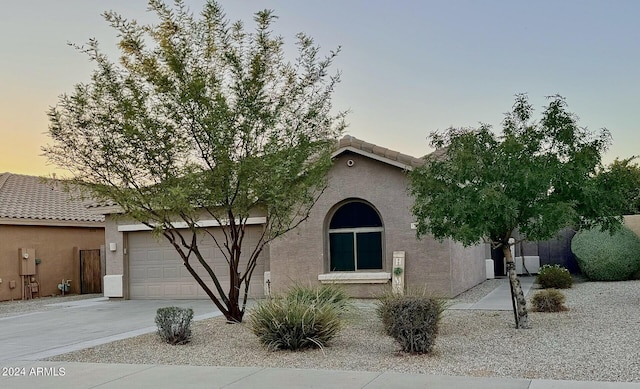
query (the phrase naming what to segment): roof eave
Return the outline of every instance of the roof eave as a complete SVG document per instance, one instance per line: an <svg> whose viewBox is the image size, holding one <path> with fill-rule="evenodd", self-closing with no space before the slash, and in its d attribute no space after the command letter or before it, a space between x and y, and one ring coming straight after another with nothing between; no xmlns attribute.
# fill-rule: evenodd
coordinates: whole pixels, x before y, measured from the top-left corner
<svg viewBox="0 0 640 389"><path fill-rule="evenodd" d="M79 227L98 228L102 228L106 225L104 221L89 221L67 220L32 219L26 218L0 218L0 225L36 226L57 227Z"/></svg>
<svg viewBox="0 0 640 389"><path fill-rule="evenodd" d="M411 165L406 164L399 161L390 159L371 152L366 151L361 149L350 146L346 146L339 149L332 153L331 157L334 158L347 151L351 152L385 163L399 168L404 170L411 171L414 167Z"/></svg>
<svg viewBox="0 0 640 389"><path fill-rule="evenodd" d="M124 213L124 211L122 207L118 205L107 205L103 206L93 206L86 208L91 212L97 214L105 215L116 214L120 214Z"/></svg>

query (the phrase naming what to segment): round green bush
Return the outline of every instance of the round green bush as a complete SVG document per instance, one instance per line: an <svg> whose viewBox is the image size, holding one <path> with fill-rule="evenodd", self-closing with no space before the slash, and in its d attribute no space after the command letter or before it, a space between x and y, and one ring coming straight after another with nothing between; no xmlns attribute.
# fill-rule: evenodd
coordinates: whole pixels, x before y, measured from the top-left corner
<svg viewBox="0 0 640 389"><path fill-rule="evenodd" d="M568 310L564 305L565 297L563 293L555 289L546 289L538 292L534 295L531 301L534 310L540 312L558 312Z"/></svg>
<svg viewBox="0 0 640 389"><path fill-rule="evenodd" d="M573 237L571 248L576 257L579 266L583 274L592 281L620 281L630 279L636 272L640 271L640 238L628 228L624 226L613 234L596 228L579 232Z"/></svg>
<svg viewBox="0 0 640 389"><path fill-rule="evenodd" d="M543 265L540 269L535 281L544 289L552 288L561 289L572 288L573 280L569 271L561 265L556 264L554 265Z"/></svg>

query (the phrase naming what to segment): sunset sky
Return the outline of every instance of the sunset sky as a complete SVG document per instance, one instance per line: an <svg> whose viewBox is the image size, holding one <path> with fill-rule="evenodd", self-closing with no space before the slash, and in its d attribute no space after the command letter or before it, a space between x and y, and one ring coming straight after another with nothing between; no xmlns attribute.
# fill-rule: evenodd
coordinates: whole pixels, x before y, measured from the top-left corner
<svg viewBox="0 0 640 389"><path fill-rule="evenodd" d="M539 113L548 95L561 94L567 98L569 109L580 117L580 125L593 130L605 127L613 134L613 145L605 156L605 162L640 154L640 1L537 0L533 1L504 0L380 1L365 0L285 1L270 0L220 1L230 20L244 19L248 29L253 29L251 18L256 10L272 8L279 17L273 29L293 48L296 33L302 31L313 37L325 52L343 46L334 68L342 72L342 80L334 96L334 106L339 110L350 109L347 133L361 139L411 155L421 156L431 151L426 138L430 132L450 127L477 126L479 122L492 124L498 130L504 113L510 110L515 93L526 92ZM117 59L116 34L101 18L102 11L112 9L131 19L147 22L154 21L143 0L24 0L0 0L0 171L34 175L65 174L48 165L39 148L48 143L46 110L57 103L59 94L71 91L74 84L88 81L93 66L86 57L68 46L67 42L82 44L94 36L112 59ZM186 0L192 11L199 13L205 0Z"/></svg>

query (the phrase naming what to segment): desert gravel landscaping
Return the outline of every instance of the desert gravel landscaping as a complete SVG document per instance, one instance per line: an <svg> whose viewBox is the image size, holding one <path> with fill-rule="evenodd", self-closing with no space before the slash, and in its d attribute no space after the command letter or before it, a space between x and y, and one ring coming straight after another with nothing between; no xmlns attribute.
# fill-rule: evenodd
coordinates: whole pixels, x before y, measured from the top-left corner
<svg viewBox="0 0 640 389"><path fill-rule="evenodd" d="M26 314L31 312L35 312L47 310L57 309L55 304L102 297L102 294L84 294L80 295L76 295L56 296L44 297L28 300L24 300L4 301L0 302L0 318L20 314Z"/></svg>
<svg viewBox="0 0 640 389"><path fill-rule="evenodd" d="M624 381L640 382L640 281L622 282L577 282L572 289L565 290L569 311L558 313L529 313L533 329L517 330L513 328L513 313L508 311L446 310L434 352L430 355L409 355L402 353L392 339L384 335L372 301L356 301L347 318L348 324L338 337L326 349L298 352L265 350L245 324L228 324L220 317L193 323L193 342L182 346L173 346L163 343L156 334L143 335L52 358L57 361L112 363L274 367L380 371L454 375L573 380ZM490 280L458 297L454 302L475 302L497 285L497 280Z"/></svg>

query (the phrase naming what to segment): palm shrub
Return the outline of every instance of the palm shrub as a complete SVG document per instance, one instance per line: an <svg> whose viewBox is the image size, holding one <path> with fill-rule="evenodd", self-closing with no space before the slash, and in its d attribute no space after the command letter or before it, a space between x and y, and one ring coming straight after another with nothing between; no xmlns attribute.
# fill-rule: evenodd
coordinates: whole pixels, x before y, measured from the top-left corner
<svg viewBox="0 0 640 389"><path fill-rule="evenodd" d="M336 336L343 327L343 320L341 316L348 304L348 299L342 290L333 286L307 287L296 286L282 297L267 300L259 304L252 310L249 325L252 331L263 345L271 350L285 349L292 350L299 350L309 348L323 348Z"/></svg>
<svg viewBox="0 0 640 389"><path fill-rule="evenodd" d="M564 294L560 291L556 289L550 288L537 292L532 298L531 302L534 310L540 312L558 312L568 310L564 305L566 299Z"/></svg>
<svg viewBox="0 0 640 389"><path fill-rule="evenodd" d="M290 288L284 298L295 299L302 301L306 301L310 304L329 304L333 305L341 311L347 310L350 306L351 302L350 298L343 288L342 288L337 285L330 284L317 286L305 286L298 284Z"/></svg>
<svg viewBox="0 0 640 389"><path fill-rule="evenodd" d="M612 234L597 228L578 232L573 238L571 248L576 257L579 266L583 274L591 280L600 281L619 281L631 279L640 269L640 238L627 227L623 226Z"/></svg>
<svg viewBox="0 0 640 389"><path fill-rule="evenodd" d="M556 264L554 265L543 265L540 269L535 281L543 288L552 288L561 289L572 288L573 280L569 271L561 265Z"/></svg>
<svg viewBox="0 0 640 389"><path fill-rule="evenodd" d="M442 299L432 297L411 295L400 296L388 294L379 299L377 313L382 322L385 332L399 343L403 351L411 353L429 353L433 348L438 331L439 325L445 305Z"/></svg>
<svg viewBox="0 0 640 389"><path fill-rule="evenodd" d="M174 345L190 343L192 333L190 325L193 318L193 310L190 308L182 308L173 306L171 307L158 308L155 320L158 330L158 334L165 342Z"/></svg>

